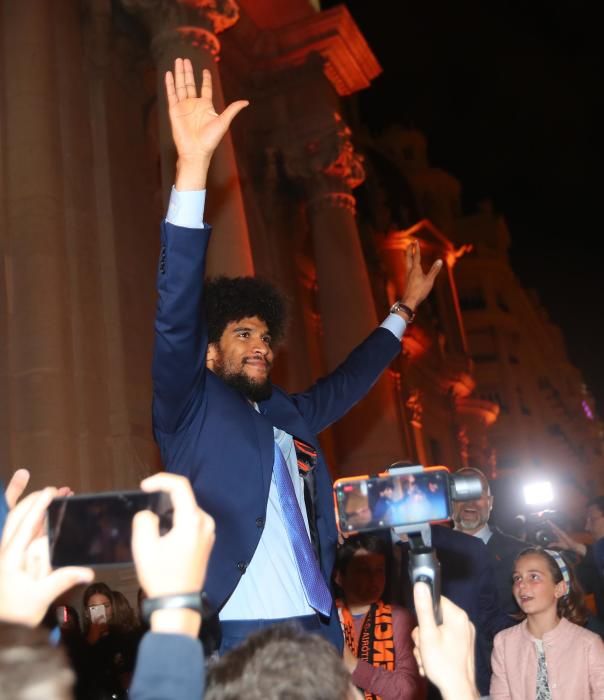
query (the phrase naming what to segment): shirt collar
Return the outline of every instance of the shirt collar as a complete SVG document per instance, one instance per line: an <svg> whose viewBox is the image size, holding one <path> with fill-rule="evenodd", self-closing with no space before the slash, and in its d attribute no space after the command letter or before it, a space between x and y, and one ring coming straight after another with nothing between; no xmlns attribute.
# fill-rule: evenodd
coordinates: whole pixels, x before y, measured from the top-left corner
<svg viewBox="0 0 604 700"><path fill-rule="evenodd" d="M472 536L480 538L486 545L493 534L487 522L483 527L472 535ZM457 527L454 528L461 532L464 532Z"/></svg>
<svg viewBox="0 0 604 700"><path fill-rule="evenodd" d="M487 522L481 529L476 532L473 536L480 538L486 545L493 534Z"/></svg>

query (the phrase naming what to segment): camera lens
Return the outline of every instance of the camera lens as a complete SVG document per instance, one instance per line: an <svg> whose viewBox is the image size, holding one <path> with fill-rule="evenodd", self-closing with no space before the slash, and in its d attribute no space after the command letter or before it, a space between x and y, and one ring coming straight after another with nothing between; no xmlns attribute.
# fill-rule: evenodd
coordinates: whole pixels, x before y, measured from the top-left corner
<svg viewBox="0 0 604 700"><path fill-rule="evenodd" d="M546 547L552 543L555 539L552 531L548 528L543 528L536 531L535 536L535 540L537 544L541 546Z"/></svg>

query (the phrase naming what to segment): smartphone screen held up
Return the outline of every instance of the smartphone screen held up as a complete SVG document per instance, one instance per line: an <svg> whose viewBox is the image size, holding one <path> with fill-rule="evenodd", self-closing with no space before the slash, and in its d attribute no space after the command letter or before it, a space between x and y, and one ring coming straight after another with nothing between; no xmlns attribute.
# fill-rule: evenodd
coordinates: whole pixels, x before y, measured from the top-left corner
<svg viewBox="0 0 604 700"><path fill-rule="evenodd" d="M53 567L70 566L104 566L128 564L132 562L131 541L133 516L140 510L150 510L158 515L160 522L160 533L164 534L171 529L173 509L169 494L163 492L121 491L79 495L57 498L50 503L48 510L48 532L51 563Z"/></svg>
<svg viewBox="0 0 604 700"><path fill-rule="evenodd" d="M395 474L385 473L374 476L364 476L338 479L334 485L334 498L337 524L341 533L346 534L432 522L449 520L452 514L449 483L449 471L445 468L429 468L418 473Z"/></svg>

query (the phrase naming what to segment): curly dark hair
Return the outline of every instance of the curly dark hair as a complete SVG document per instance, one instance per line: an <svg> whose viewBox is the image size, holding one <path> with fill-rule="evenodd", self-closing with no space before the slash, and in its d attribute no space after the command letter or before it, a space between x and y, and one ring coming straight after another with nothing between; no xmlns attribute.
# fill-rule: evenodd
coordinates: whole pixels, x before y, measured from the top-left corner
<svg viewBox="0 0 604 700"><path fill-rule="evenodd" d="M559 617L563 617L576 624L581 626L585 625L588 616L584 601L584 595L575 575L573 568L567 560L563 556L562 552L557 552L567 565L570 581L568 593L557 600L557 613ZM547 564L555 584L563 581L563 574L555 559L546 551L540 547L528 547L520 552L515 560L515 565L523 556L532 555L540 556ZM521 620L527 616L521 612L515 616Z"/></svg>
<svg viewBox="0 0 604 700"><path fill-rule="evenodd" d="M206 281L204 288L204 309L208 333L208 343L218 343L228 323L245 318L257 316L265 322L272 338L273 344L277 345L284 337L287 314L287 303L285 297L268 281L255 277L238 277L232 278L221 276Z"/></svg>

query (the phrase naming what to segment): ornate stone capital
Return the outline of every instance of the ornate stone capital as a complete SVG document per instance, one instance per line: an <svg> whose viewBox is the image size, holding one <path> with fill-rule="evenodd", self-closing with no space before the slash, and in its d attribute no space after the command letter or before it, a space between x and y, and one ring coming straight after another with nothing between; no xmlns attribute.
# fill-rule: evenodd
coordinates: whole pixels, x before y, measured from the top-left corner
<svg viewBox="0 0 604 700"><path fill-rule="evenodd" d="M220 43L216 35L234 25L239 20L239 6L235 0L120 0L127 11L140 17L148 28L152 37L152 47L155 52L160 51L164 43L179 40L190 45L208 50L216 58L220 51Z"/></svg>
<svg viewBox="0 0 604 700"><path fill-rule="evenodd" d="M350 191L363 182L365 175L361 156L355 152L351 139L351 131L337 112L329 121L305 133L293 135L289 130L284 130L279 139L279 149L283 157L283 163L287 174L291 179L304 181L308 194L309 206L313 208L344 208L354 213L356 208L356 200ZM301 142L305 145L302 149L297 146Z"/></svg>
<svg viewBox="0 0 604 700"><path fill-rule="evenodd" d="M459 445L461 461L464 466L467 466L468 462L470 440L469 439L467 429L465 425L458 426L457 435L458 445Z"/></svg>
<svg viewBox="0 0 604 700"><path fill-rule="evenodd" d="M421 399L421 392L417 389L412 389L409 394L405 404L410 413L410 421L413 426L419 429L422 429L422 423L423 407Z"/></svg>
<svg viewBox="0 0 604 700"><path fill-rule="evenodd" d="M343 192L326 192L312 198L308 202L308 207L313 210L322 209L336 208L348 210L350 212L354 215L356 214L356 198L351 194Z"/></svg>
<svg viewBox="0 0 604 700"><path fill-rule="evenodd" d="M363 156L355 152L351 139L351 131L344 121L338 113L334 113L335 127L335 136L338 150L336 158L322 169L325 175L342 180L351 190L362 184L365 178L365 172L363 166Z"/></svg>

